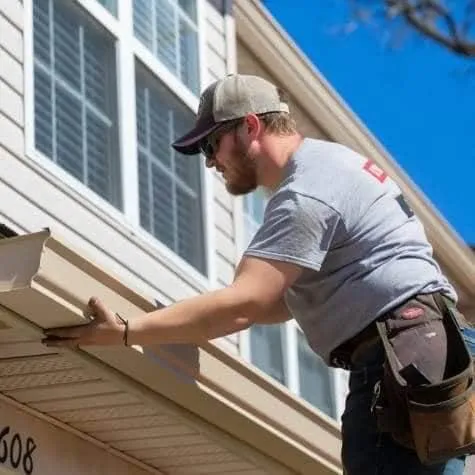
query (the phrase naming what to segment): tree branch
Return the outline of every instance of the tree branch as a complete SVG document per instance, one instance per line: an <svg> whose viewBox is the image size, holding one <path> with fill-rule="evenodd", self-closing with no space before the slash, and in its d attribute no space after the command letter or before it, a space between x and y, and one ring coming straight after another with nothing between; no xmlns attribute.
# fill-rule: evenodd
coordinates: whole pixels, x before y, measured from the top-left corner
<svg viewBox="0 0 475 475"><path fill-rule="evenodd" d="M443 6L438 0L421 0L417 2L412 2L409 0L384 0L388 9L395 11L403 17L410 25L421 33L448 49L464 56L471 57L475 57L475 42L467 40L467 32L469 28L466 22L463 28L458 26L455 18L448 9ZM441 28L437 26L439 20L446 25L447 33Z"/></svg>

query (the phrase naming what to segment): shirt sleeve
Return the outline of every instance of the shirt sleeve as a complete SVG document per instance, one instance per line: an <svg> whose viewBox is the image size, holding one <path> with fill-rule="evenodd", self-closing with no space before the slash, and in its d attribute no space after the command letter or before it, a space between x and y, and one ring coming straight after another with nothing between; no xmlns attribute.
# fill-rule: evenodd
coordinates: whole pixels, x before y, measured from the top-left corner
<svg viewBox="0 0 475 475"><path fill-rule="evenodd" d="M262 257L289 262L318 271L320 270L326 255L330 248L340 219L339 213L322 201L290 190L286 190L278 193L271 198L266 207L263 223L255 235L244 254L250 256Z"/></svg>

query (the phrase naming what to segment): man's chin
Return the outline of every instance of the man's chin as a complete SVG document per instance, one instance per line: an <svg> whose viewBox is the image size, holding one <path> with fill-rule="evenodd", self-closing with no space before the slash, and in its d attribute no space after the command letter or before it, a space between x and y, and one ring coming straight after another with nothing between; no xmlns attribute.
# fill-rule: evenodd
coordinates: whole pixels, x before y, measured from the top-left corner
<svg viewBox="0 0 475 475"><path fill-rule="evenodd" d="M231 195L238 196L247 194L256 190L257 186L258 185L238 185L234 183L225 182L227 183L225 185L227 190Z"/></svg>

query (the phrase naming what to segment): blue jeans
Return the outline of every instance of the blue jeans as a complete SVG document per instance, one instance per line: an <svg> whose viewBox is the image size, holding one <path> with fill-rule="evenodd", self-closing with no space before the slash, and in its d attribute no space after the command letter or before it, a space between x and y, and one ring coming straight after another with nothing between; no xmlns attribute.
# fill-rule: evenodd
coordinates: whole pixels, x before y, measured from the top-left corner
<svg viewBox="0 0 475 475"><path fill-rule="evenodd" d="M382 378L382 366L384 359L384 352L381 345L377 344L362 357L360 361L351 372L349 392L344 413L342 417L342 436L343 442L342 457L345 474L352 475L458 475L464 474L465 462L465 457L455 458L443 464L428 466L421 464L415 452L394 442L390 435L378 431L375 418L371 411L374 385ZM465 327L462 331L468 346L475 356L475 329Z"/></svg>

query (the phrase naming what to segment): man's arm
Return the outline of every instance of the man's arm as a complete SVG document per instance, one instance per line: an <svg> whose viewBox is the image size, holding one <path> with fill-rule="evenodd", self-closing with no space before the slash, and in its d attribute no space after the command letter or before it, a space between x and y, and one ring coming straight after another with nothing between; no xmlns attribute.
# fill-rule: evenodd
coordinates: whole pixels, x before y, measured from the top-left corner
<svg viewBox="0 0 475 475"><path fill-rule="evenodd" d="M272 309L271 309L265 314L260 315L253 323L262 324L273 324L282 323L292 319L293 318L289 311L284 299L283 297L281 300L276 303Z"/></svg>
<svg viewBox="0 0 475 475"><path fill-rule="evenodd" d="M234 282L226 288L200 295L129 320L128 335L128 344L198 343L242 330L255 323L271 323L270 317L289 319L288 313L282 303L285 292L295 281L302 272L302 268L291 263L245 256L239 265ZM89 304L90 313L96 318L90 324L67 328L58 328L45 331L47 338L43 341L49 346L104 345L121 344L124 332L124 328L116 318L113 312L105 307L103 303L96 298L92 298Z"/></svg>

